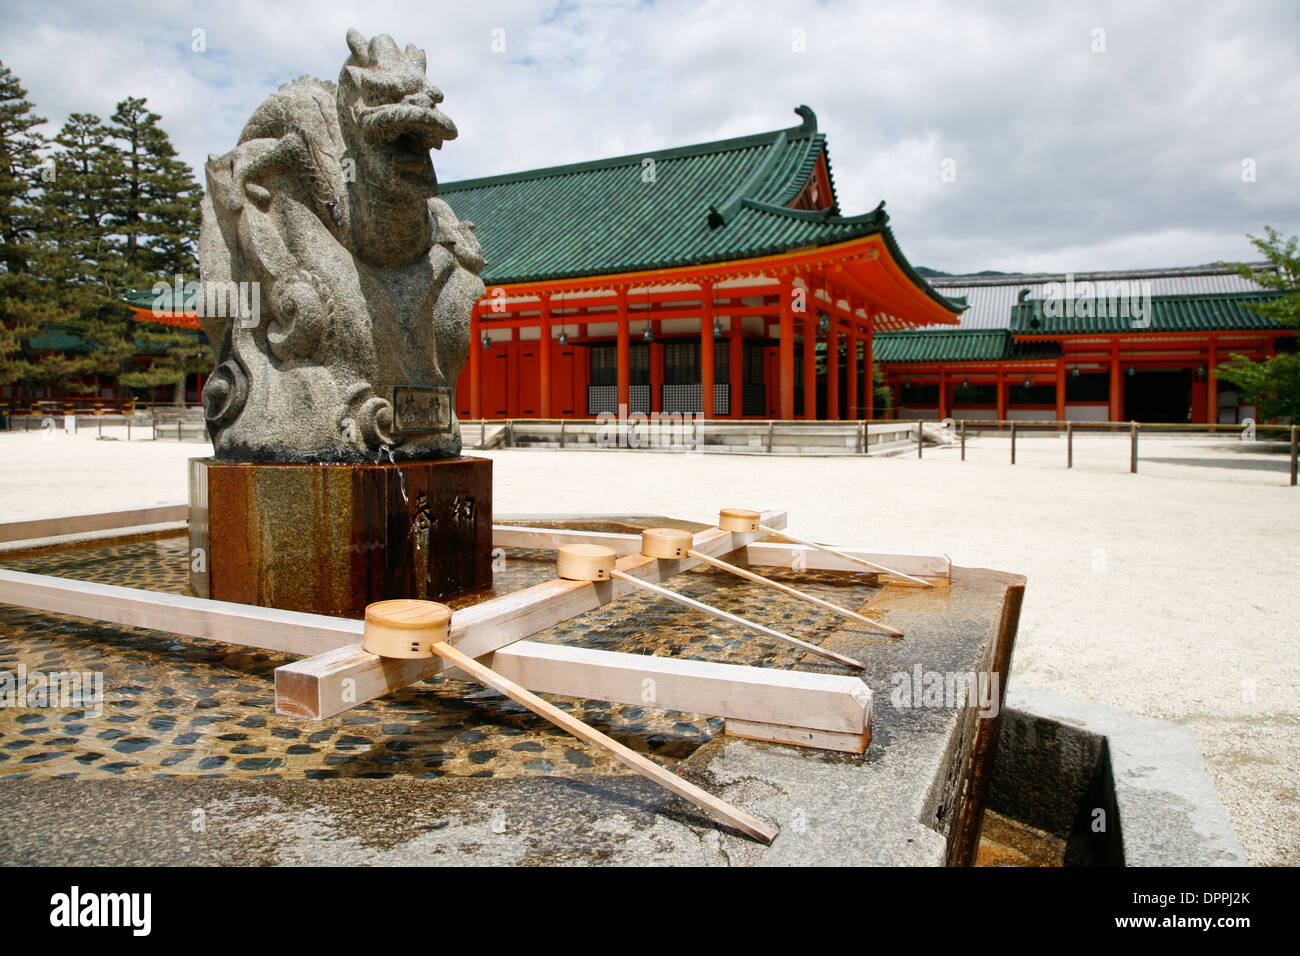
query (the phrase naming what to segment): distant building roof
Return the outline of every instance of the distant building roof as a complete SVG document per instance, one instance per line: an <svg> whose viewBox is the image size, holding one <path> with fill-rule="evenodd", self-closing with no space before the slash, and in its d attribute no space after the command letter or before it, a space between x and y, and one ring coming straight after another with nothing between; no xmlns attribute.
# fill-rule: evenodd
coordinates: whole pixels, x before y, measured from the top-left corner
<svg viewBox="0 0 1300 956"><path fill-rule="evenodd" d="M874 338L874 358L883 364L902 363L994 362L1006 359L1032 360L1053 359L1061 354L1060 343L1039 341L1017 342L1009 330L949 330L942 331L878 332Z"/></svg>
<svg viewBox="0 0 1300 956"><path fill-rule="evenodd" d="M1178 268L1123 270L1066 274L1024 274L930 277L929 282L947 298L964 297L970 307L959 318L960 329L1005 329L1010 327L1012 311L1025 289L1027 299L1044 299L1049 293L1049 286L1054 283L1063 285L1069 277L1074 283L1123 282L1149 283L1152 297L1254 293L1262 291L1261 286L1244 278L1228 267L1215 265ZM951 326L931 326L936 332L953 330ZM1259 263L1259 269L1268 265Z"/></svg>
<svg viewBox="0 0 1300 956"><path fill-rule="evenodd" d="M1279 298L1274 291L1229 294L1152 296L1151 315L1136 316L1127 311L1121 314L1092 314L1080 315L1062 308L1070 301L1050 303L1042 299L1027 298L1012 308L1010 326L1013 334L1036 335L1105 333L1138 331L1145 332L1191 332L1251 329L1282 329L1279 324L1250 310L1250 304Z"/></svg>

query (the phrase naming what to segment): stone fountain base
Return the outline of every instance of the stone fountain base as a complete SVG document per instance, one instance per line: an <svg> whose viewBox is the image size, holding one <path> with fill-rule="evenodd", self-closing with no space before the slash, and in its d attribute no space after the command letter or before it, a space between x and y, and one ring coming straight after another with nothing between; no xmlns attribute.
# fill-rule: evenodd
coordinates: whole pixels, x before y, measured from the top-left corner
<svg viewBox="0 0 1300 956"><path fill-rule="evenodd" d="M368 603L393 598L446 599L492 586L491 460L463 458L398 464L257 464L198 459L190 460L190 589L198 597L330 615L360 617Z"/></svg>

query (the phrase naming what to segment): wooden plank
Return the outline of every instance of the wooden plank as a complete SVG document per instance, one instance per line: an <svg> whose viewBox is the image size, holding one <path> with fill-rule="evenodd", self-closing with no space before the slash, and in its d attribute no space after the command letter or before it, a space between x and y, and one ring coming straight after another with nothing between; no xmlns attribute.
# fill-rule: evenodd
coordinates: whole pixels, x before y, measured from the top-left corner
<svg viewBox="0 0 1300 956"><path fill-rule="evenodd" d="M796 544L765 542L754 542L731 554L722 556L726 561L743 566L791 568L798 570L816 570L864 572L864 568L856 562L813 548ZM886 565L909 574L927 578L932 582L947 583L951 581L951 559L946 555L881 552L858 548L838 548L845 554L876 564Z"/></svg>
<svg viewBox="0 0 1300 956"><path fill-rule="evenodd" d="M710 794L528 691L446 643L437 641L433 646L434 652L447 663L466 673L476 681L503 694L588 744L602 748L618 761L673 793L690 801L717 818L765 844L770 844L780 831L765 821Z"/></svg>
<svg viewBox="0 0 1300 956"><path fill-rule="evenodd" d="M186 502L140 508L33 518L0 523L0 543L27 540L188 520L189 506Z"/></svg>
<svg viewBox="0 0 1300 956"><path fill-rule="evenodd" d="M725 724L726 735L769 742L780 743L818 749L860 754L865 751L870 741L870 726L858 734L830 732L806 728L759 722L730 719Z"/></svg>
<svg viewBox="0 0 1300 956"><path fill-rule="evenodd" d="M55 613L294 654L309 655L359 642L362 632L362 621L253 606L0 569L0 602Z"/></svg>
<svg viewBox="0 0 1300 956"><path fill-rule="evenodd" d="M521 641L481 658L486 665L533 691L582 699L595 699L747 721L759 721L859 737L868 727L872 705L872 693L860 677L614 652L552 644ZM467 679L453 669L445 673L451 678Z"/></svg>
<svg viewBox="0 0 1300 956"><path fill-rule="evenodd" d="M276 712L316 719L332 716L404 686L432 677L446 667L441 658L409 660L382 659L366 652L358 643L276 669ZM583 582L556 579L455 612L449 642L471 657L479 657L529 635L592 610L632 592L636 586L625 581ZM636 555L621 557L616 568L643 581L657 582L699 564L698 559L663 560ZM727 553L750 543L759 533L734 533L715 528L699 533L694 549L706 554ZM774 527L784 527L785 512L764 512L763 521Z"/></svg>
<svg viewBox="0 0 1300 956"><path fill-rule="evenodd" d="M493 546L543 550L555 550L564 545L577 543L603 545L611 548L620 554L640 554L641 538L639 534L628 534L541 528L493 524Z"/></svg>

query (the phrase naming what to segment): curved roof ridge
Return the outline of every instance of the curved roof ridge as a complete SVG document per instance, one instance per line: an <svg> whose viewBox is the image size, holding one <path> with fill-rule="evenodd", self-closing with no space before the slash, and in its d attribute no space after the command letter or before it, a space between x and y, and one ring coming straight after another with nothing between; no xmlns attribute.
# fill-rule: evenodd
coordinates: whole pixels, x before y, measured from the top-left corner
<svg viewBox="0 0 1300 956"><path fill-rule="evenodd" d="M608 157L500 174L439 183L439 191L454 192L501 184L539 179L630 165L638 165L648 158L656 160L688 157L703 154L741 150L769 144L779 136L789 139L817 136L815 115L807 106L801 106L796 111L806 110L813 118L793 127L701 143L635 152L613 157Z"/></svg>
<svg viewBox="0 0 1300 956"><path fill-rule="evenodd" d="M711 229L724 225L728 218L738 205L745 201L746 194L757 184L760 179L770 168L784 150L786 142L785 131L780 131L751 171L726 200L715 206L709 206L707 221Z"/></svg>

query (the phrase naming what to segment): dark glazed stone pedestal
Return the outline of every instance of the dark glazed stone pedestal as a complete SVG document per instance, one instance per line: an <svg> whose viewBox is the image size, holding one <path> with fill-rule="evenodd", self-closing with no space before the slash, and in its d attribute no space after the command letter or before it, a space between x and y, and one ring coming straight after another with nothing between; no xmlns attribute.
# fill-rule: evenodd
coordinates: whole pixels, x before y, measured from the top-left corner
<svg viewBox="0 0 1300 956"><path fill-rule="evenodd" d="M444 601L464 593L491 587L492 512L490 459L458 458L437 461L375 465L254 464L198 459L190 460L190 504L191 590L199 597L329 615L360 617L368 603L393 598L415 598Z"/></svg>

